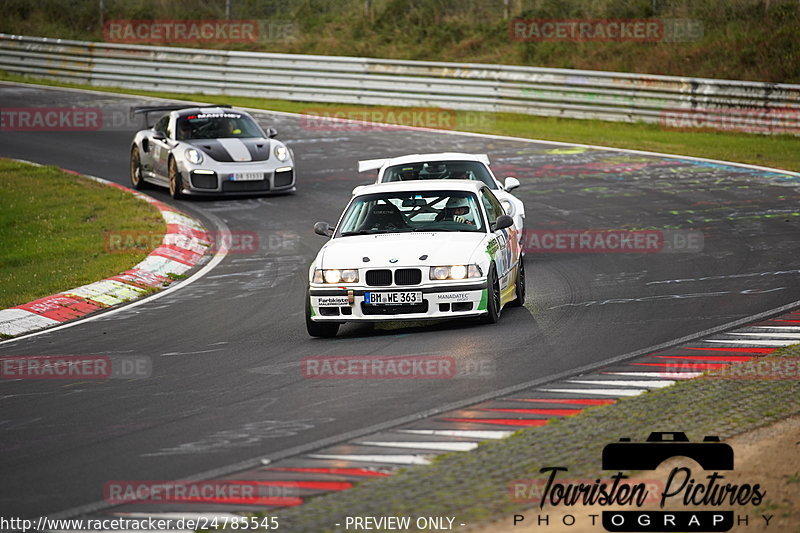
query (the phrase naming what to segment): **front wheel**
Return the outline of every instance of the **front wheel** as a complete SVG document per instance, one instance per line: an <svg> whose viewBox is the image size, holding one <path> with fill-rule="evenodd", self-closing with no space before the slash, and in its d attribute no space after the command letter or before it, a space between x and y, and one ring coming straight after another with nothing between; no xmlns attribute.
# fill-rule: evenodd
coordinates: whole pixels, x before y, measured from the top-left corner
<svg viewBox="0 0 800 533"><path fill-rule="evenodd" d="M523 258L520 257L518 265L517 278L515 284L515 300L509 305L518 306L523 306L526 298L526 279Z"/></svg>
<svg viewBox="0 0 800 533"><path fill-rule="evenodd" d="M494 266L492 266L487 277L487 314L482 317L482 323L491 324L497 323L500 317L501 307L499 280Z"/></svg>
<svg viewBox="0 0 800 533"><path fill-rule="evenodd" d="M142 171L140 155L138 147L134 146L131 151L130 162L130 178L133 189L140 190L145 189L146 183L142 176Z"/></svg>
<svg viewBox="0 0 800 533"><path fill-rule="evenodd" d="M183 197L182 189L183 187L182 178L174 158L170 158L168 166L169 182L169 188L170 194L173 199L179 199Z"/></svg>
<svg viewBox="0 0 800 533"><path fill-rule="evenodd" d="M339 323L333 322L315 322L311 320L311 311L310 296L307 292L305 304L305 311L307 332L310 336L326 338L335 337L339 328Z"/></svg>

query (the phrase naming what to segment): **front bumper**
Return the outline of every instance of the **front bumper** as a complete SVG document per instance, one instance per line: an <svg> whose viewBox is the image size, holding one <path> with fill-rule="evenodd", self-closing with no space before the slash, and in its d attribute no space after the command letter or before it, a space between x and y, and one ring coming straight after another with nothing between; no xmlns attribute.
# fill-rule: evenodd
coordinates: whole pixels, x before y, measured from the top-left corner
<svg viewBox="0 0 800 533"><path fill-rule="evenodd" d="M293 192L295 188L296 180L294 163L290 160L277 164L273 161L245 163L229 163L207 162L196 165L191 165L185 162L179 169L181 173L183 186L183 193L189 195L238 195ZM238 181L231 178L242 173L254 173L263 174L263 179L255 180Z"/></svg>
<svg viewBox="0 0 800 533"><path fill-rule="evenodd" d="M309 289L311 309L311 320L315 322L373 322L445 319L482 316L487 313L486 304L487 300L486 279L465 283L422 286L386 287L335 287L313 284ZM423 303L417 304L370 305L365 302L365 292L422 292Z"/></svg>

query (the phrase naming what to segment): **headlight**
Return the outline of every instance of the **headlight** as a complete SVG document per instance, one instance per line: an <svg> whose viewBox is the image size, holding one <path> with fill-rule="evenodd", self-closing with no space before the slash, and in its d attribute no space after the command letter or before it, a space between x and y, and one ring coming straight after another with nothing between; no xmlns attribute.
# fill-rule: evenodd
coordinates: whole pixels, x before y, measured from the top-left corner
<svg viewBox="0 0 800 533"><path fill-rule="evenodd" d="M462 279L466 278L467 272L467 267L463 265L455 265L450 268L450 279Z"/></svg>
<svg viewBox="0 0 800 533"><path fill-rule="evenodd" d="M188 148L185 152L185 156L188 161L193 164L198 164L202 163L203 159L203 155L199 150L192 148Z"/></svg>
<svg viewBox="0 0 800 533"><path fill-rule="evenodd" d="M506 200L505 198L500 200L500 202L505 211L505 213L509 215L510 216L514 216L514 207L512 203L507 199Z"/></svg>
<svg viewBox="0 0 800 533"><path fill-rule="evenodd" d="M275 155L279 161L287 161L289 154L288 150L285 146L281 145L277 145L274 150Z"/></svg>
<svg viewBox="0 0 800 533"><path fill-rule="evenodd" d="M342 270L336 269L325 269L327 270L316 269L314 273L313 280L314 283L326 283L330 284L345 283L354 283L358 281L358 271L355 269L346 269Z"/></svg>
<svg viewBox="0 0 800 533"><path fill-rule="evenodd" d="M461 265L441 266L431 267L430 272L430 278L434 280L447 280L445 279L457 280L480 277L482 276L482 272L479 266L474 264L469 265Z"/></svg>

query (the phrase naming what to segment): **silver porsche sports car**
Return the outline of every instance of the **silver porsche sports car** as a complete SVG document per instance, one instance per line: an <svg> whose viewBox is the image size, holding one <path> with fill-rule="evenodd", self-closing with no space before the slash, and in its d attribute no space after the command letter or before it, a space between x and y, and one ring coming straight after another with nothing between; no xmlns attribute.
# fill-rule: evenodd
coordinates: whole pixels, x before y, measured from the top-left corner
<svg viewBox="0 0 800 533"><path fill-rule="evenodd" d="M150 127L135 134L130 153L130 174L133 187L139 190L149 184L168 186L172 197L177 198L187 195L219 194L232 195L290 192L295 191L295 176L292 150L274 138L278 133L271 127L265 132L249 114L226 106L170 106L133 108L132 113L147 115L159 112L162 116Z"/></svg>

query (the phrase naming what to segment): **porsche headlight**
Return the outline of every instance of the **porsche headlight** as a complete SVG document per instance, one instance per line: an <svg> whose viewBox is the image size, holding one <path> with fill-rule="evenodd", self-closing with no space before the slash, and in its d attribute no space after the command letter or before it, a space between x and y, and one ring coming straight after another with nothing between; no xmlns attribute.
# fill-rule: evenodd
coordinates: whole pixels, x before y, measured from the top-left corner
<svg viewBox="0 0 800 533"><path fill-rule="evenodd" d="M514 216L514 208L513 204L509 200L504 198L500 200L500 202L506 214L510 216Z"/></svg>
<svg viewBox="0 0 800 533"><path fill-rule="evenodd" d="M346 269L342 270L338 269L316 269L314 273L313 280L314 283L325 283L329 284L346 283L354 283L358 281L358 271L355 269Z"/></svg>
<svg viewBox="0 0 800 533"><path fill-rule="evenodd" d="M482 276L482 272L479 266L475 264L468 265L455 265L431 267L430 272L430 279L435 280L458 280L481 277Z"/></svg>
<svg viewBox="0 0 800 533"><path fill-rule="evenodd" d="M202 163L203 159L202 152L196 149L192 148L188 148L185 152L185 156L188 161L193 164L198 164Z"/></svg>
<svg viewBox="0 0 800 533"><path fill-rule="evenodd" d="M276 145L274 151L275 155L279 161L285 161L288 159L289 155L288 149L282 145Z"/></svg>

